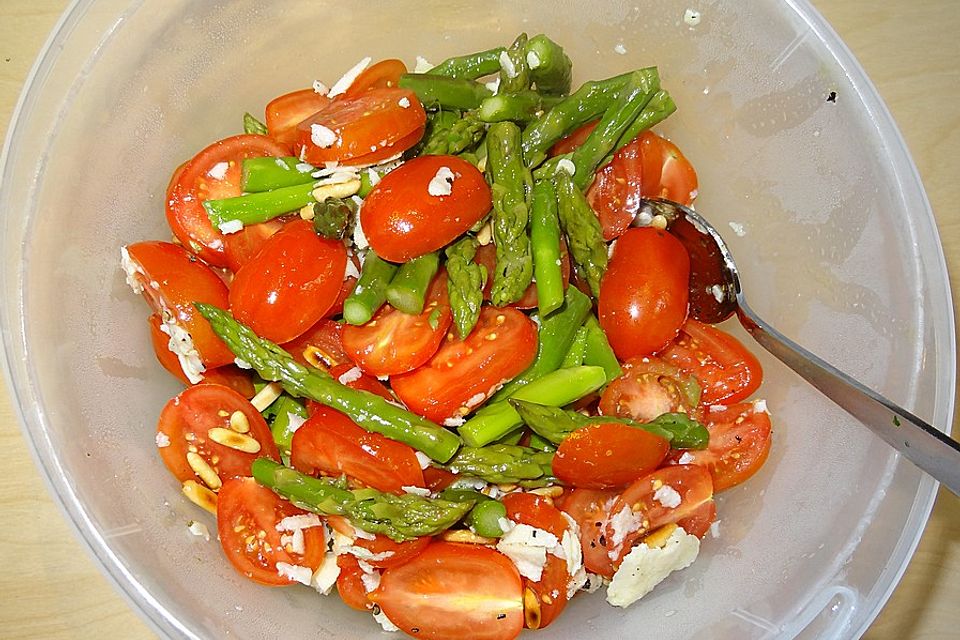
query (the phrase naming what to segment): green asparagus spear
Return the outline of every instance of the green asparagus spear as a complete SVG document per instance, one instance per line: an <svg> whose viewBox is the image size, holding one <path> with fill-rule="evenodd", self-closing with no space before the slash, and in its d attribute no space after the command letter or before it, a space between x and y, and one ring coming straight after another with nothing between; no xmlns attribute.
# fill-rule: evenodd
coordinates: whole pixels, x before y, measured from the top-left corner
<svg viewBox="0 0 960 640"><path fill-rule="evenodd" d="M471 501L475 504L463 521L471 530L478 535L491 538L500 538L503 534L499 519L507 517L506 509L502 502L493 499L477 491L468 489L459 489L447 488L439 494L439 498L445 500L453 502L464 502Z"/></svg>
<svg viewBox="0 0 960 640"><path fill-rule="evenodd" d="M304 184L275 189L270 191L249 194L225 199L204 201L203 205L213 226L222 230L239 222L243 226L260 223L299 209L315 200L312 194L315 186L314 181Z"/></svg>
<svg viewBox="0 0 960 640"><path fill-rule="evenodd" d="M426 296L431 283L439 268L439 255L436 251L418 257L401 265L394 274L386 290L387 301L395 308L405 313L415 315L423 312Z"/></svg>
<svg viewBox="0 0 960 640"><path fill-rule="evenodd" d="M538 452L528 448L515 445L495 444L481 447L473 447L463 446L446 466L455 473L476 477L491 483L515 483L521 480L532 480L551 474L552 453Z"/></svg>
<svg viewBox="0 0 960 640"><path fill-rule="evenodd" d="M263 379L280 382L286 391L295 396L309 398L342 412L364 429L407 444L439 462L445 462L453 456L462 442L455 434L372 393L347 387L320 371L300 365L285 351L275 344L259 337L247 327L239 323L227 312L207 304L195 303L195 307L209 322L214 331L234 354L251 365Z"/></svg>
<svg viewBox="0 0 960 640"><path fill-rule="evenodd" d="M667 91L661 89L654 94L639 115L621 136L616 145L615 151L628 144L644 131L664 120L670 115L675 112L677 108L675 103Z"/></svg>
<svg viewBox="0 0 960 640"><path fill-rule="evenodd" d="M292 439L297 425L301 424L308 417L306 409L302 403L291 397L284 394L269 407L274 411L274 416L270 424L273 437L283 457L289 457Z"/></svg>
<svg viewBox="0 0 960 640"><path fill-rule="evenodd" d="M449 58L428 71L426 74L473 80L497 72L500 68L499 54L505 50L504 46L466 55Z"/></svg>
<svg viewBox="0 0 960 640"><path fill-rule="evenodd" d="M358 282L344 303L343 317L348 324L361 325L369 321L386 300L386 293L390 282L399 267L381 259L370 248L366 255Z"/></svg>
<svg viewBox="0 0 960 640"><path fill-rule="evenodd" d="M600 388L606 380L603 368L582 366L556 370L547 374L515 392L512 397L516 399L532 401L549 406L564 406L581 398ZM482 408L458 430L465 443L473 447L481 447L494 441L510 432L522 424L522 420L514 408L506 400L489 404Z"/></svg>
<svg viewBox="0 0 960 640"><path fill-rule="evenodd" d="M531 433L529 439L529 447L537 451L554 452L556 451L556 446L552 443L536 433Z"/></svg>
<svg viewBox="0 0 960 640"><path fill-rule="evenodd" d="M443 108L465 110L478 108L484 98L488 97L493 94L487 87L472 80L452 78L438 75L418 74L404 74L399 79L398 86L413 91L424 105L437 105Z"/></svg>
<svg viewBox="0 0 960 640"><path fill-rule="evenodd" d="M527 226L529 218L529 201L532 182L529 170L523 164L520 148L520 130L514 123L502 122L490 126L487 135L487 170L491 177L493 208L493 235L496 248L497 263L494 270L491 300L495 306L505 306L520 299L533 277L533 268Z"/></svg>
<svg viewBox="0 0 960 640"><path fill-rule="evenodd" d="M560 244L560 233L556 195L553 185L550 181L539 181L534 183L531 201L531 214L530 229L531 245L538 300L539 317L544 318L563 304L564 288L561 265Z"/></svg>
<svg viewBox="0 0 960 640"><path fill-rule="evenodd" d="M549 95L564 95L568 93L571 86L572 70L572 62L561 47L543 34L539 34L530 39L525 45L525 57L530 69L531 77L535 83L538 92Z"/></svg>
<svg viewBox="0 0 960 640"><path fill-rule="evenodd" d="M575 184L572 177L563 170L556 174L555 180L559 204L559 220L567 240L567 244L571 258L579 273L587 282L594 297L599 298L600 282L606 270L608 262L607 246L603 238L602 230L599 221L582 192Z"/></svg>
<svg viewBox="0 0 960 640"><path fill-rule="evenodd" d="M266 135L268 132L266 125L260 121L250 113L244 113L243 120L243 129L246 134L255 134Z"/></svg>
<svg viewBox="0 0 960 640"><path fill-rule="evenodd" d="M449 155L461 153L476 146L482 138L486 129L485 123L481 121L473 111L467 111L460 115L455 111L441 110L431 116L428 132L422 145L421 155Z"/></svg>
<svg viewBox="0 0 960 640"><path fill-rule="evenodd" d="M541 112L545 105L555 104L555 102L547 100L537 92L529 90L524 90L514 93L500 94L484 99L479 108L477 116L482 122L491 123L505 121L524 123L531 121Z"/></svg>
<svg viewBox="0 0 960 640"><path fill-rule="evenodd" d="M513 396L521 388L551 372L559 369L571 345L578 330L593 307L591 300L574 286L569 286L566 292L563 305L559 310L545 317L541 317L538 335L538 347L537 354L532 364L523 372L499 390L492 398L493 403Z"/></svg>
<svg viewBox="0 0 960 640"><path fill-rule="evenodd" d="M581 326L577 331L571 344L559 368L567 368L584 364L588 333L587 327Z"/></svg>
<svg viewBox="0 0 960 640"><path fill-rule="evenodd" d="M527 63L525 47L528 39L526 33L521 33L515 40L509 49L499 55L500 66L499 83L497 93L501 94L514 93L530 89L530 70Z"/></svg>
<svg viewBox="0 0 960 640"><path fill-rule="evenodd" d="M466 236L445 249L448 280L447 284L450 306L459 337L464 340L470 334L478 319L483 300L483 291L487 277L486 267L474 262L478 244L475 238Z"/></svg>
<svg viewBox="0 0 960 640"><path fill-rule="evenodd" d="M269 191L274 189L305 184L317 181L311 174L317 169L309 164L302 162L297 157L255 157L243 159L242 172L243 190L249 193Z"/></svg>
<svg viewBox="0 0 960 640"><path fill-rule="evenodd" d="M610 345L605 333L596 318L591 314L587 318L584 324L587 334L583 360L583 365L598 366L603 368L606 373L606 383L611 382L622 374L622 369L617 358Z"/></svg>
<svg viewBox="0 0 960 640"><path fill-rule="evenodd" d="M407 494L399 496L370 489L347 490L342 482L311 477L266 458L258 458L252 465L252 473L256 481L303 509L323 515L345 515L353 526L366 532L383 534L395 541L401 542L419 537L438 534L460 521L474 506L472 501L455 502Z"/></svg>
<svg viewBox="0 0 960 640"><path fill-rule="evenodd" d="M351 199L344 199L333 197L328 197L322 202L313 203L313 224L315 232L325 238L335 240L341 240L345 237L357 210L357 204Z"/></svg>

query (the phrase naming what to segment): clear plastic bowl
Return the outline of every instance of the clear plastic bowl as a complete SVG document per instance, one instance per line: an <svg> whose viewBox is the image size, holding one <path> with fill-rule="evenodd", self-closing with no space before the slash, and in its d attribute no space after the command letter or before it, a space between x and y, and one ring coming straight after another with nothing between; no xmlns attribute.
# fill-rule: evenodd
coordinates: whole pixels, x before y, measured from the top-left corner
<svg viewBox="0 0 960 640"><path fill-rule="evenodd" d="M2 172L3 338L13 391L38 463L76 529L124 594L162 636L198 638L380 638L380 630L368 617L303 588L271 590L247 582L229 568L216 544L188 534L188 519L213 520L184 500L154 451L154 419L178 385L156 365L149 346L146 306L126 288L118 268L120 244L169 236L162 213L164 189L172 169L214 139L239 132L243 110L257 112L271 97L321 78L330 82L362 56L439 59L511 40L520 31L548 33L564 44L574 61L577 81L656 63L681 110L662 127L696 164L701 178L700 208L728 235L756 311L799 342L938 426L949 427L955 384L953 321L944 262L931 212L912 162L886 109L850 53L818 14L803 0L701 3L702 21L693 29L681 20L688 2L562 2L386 0L362 3L159 0L75 2L56 28L31 77L14 118ZM765 395L775 418L775 441L769 463L755 479L719 497L720 536L705 539L700 559L625 612L605 605L601 594L578 597L545 637L680 638L858 637L876 615L908 562L932 505L935 484L782 366L766 357ZM728 223L743 224L742 238Z"/></svg>

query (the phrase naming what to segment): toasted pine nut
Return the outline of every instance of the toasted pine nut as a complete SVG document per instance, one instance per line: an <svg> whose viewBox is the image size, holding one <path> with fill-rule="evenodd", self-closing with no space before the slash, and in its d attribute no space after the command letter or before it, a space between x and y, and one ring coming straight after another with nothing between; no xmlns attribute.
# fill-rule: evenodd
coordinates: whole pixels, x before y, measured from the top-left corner
<svg viewBox="0 0 960 640"><path fill-rule="evenodd" d="M313 190L312 195L317 202L322 202L328 198L332 197L337 198L345 198L358 193L362 182L358 179L352 179L345 182L318 186Z"/></svg>
<svg viewBox="0 0 960 640"><path fill-rule="evenodd" d="M218 416L221 417L227 417L230 415L229 412L226 411L222 409L218 411Z"/></svg>
<svg viewBox="0 0 960 640"><path fill-rule="evenodd" d="M500 483L496 485L499 490L505 493L512 492L517 489L518 485L510 483Z"/></svg>
<svg viewBox="0 0 960 640"><path fill-rule="evenodd" d="M258 453L261 448L259 441L247 435L230 430L217 427L210 429L207 435L213 442L240 451L247 453Z"/></svg>
<svg viewBox="0 0 960 640"><path fill-rule="evenodd" d="M250 401L253 406L260 412L264 410L271 404L281 395L282 389L281 385L276 382L271 382L262 388Z"/></svg>
<svg viewBox="0 0 960 640"><path fill-rule="evenodd" d="M665 217L660 214L656 214L653 218L650 226L656 229L662 230L666 229L667 225L667 221Z"/></svg>
<svg viewBox="0 0 960 640"><path fill-rule="evenodd" d="M446 530L439 535L444 540L450 542L454 542L484 545L492 545L496 543L495 539L480 536L468 530L458 529L454 530Z"/></svg>
<svg viewBox="0 0 960 640"><path fill-rule="evenodd" d="M641 543L645 544L649 547L654 548L662 548L673 533L679 527L674 523L669 523L653 531L641 539Z"/></svg>
<svg viewBox="0 0 960 640"><path fill-rule="evenodd" d="M541 622L541 610L539 598L529 587L525 587L523 595L524 615L526 627L532 630L538 629Z"/></svg>
<svg viewBox="0 0 960 640"><path fill-rule="evenodd" d="M231 429L239 433L248 433L250 429L249 421L244 413L238 410L233 412L230 416L229 424Z"/></svg>
<svg viewBox="0 0 960 640"><path fill-rule="evenodd" d="M186 455L187 462L191 468L204 483L211 489L215 491L222 487L222 482L217 473L207 462L204 458L197 453L189 451Z"/></svg>
<svg viewBox="0 0 960 640"><path fill-rule="evenodd" d="M190 501L211 513L216 515L217 509L217 496L209 489L192 480L186 480L182 486L182 492Z"/></svg>
<svg viewBox="0 0 960 640"><path fill-rule="evenodd" d="M555 498L561 496L563 493L563 487L554 485L554 486L543 487L531 489L530 492L541 496Z"/></svg>
<svg viewBox="0 0 960 640"><path fill-rule="evenodd" d="M476 238L479 244L483 246L490 244L492 241L492 227L490 222L486 222L480 229L477 233Z"/></svg>
<svg viewBox="0 0 960 640"><path fill-rule="evenodd" d="M314 203L310 203L302 207L299 211L299 215L302 219L307 220L313 220L315 216Z"/></svg>

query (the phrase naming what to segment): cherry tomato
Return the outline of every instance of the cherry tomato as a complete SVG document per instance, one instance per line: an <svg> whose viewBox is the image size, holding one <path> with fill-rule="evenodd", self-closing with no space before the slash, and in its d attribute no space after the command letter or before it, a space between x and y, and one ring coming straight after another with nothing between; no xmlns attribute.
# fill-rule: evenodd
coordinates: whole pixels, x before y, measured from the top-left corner
<svg viewBox="0 0 960 640"><path fill-rule="evenodd" d="M680 372L678 368L659 359L646 357L631 360L624 364L622 375L610 383L604 390L599 403L600 414L629 418L641 422L648 422L665 413L683 412L692 415L699 402L699 386L691 377Z"/></svg>
<svg viewBox="0 0 960 640"><path fill-rule="evenodd" d="M337 580L337 589L342 601L351 608L361 611L367 611L372 608L373 604L369 599L362 578L365 572L360 568L357 558L350 554L337 555L337 563L340 570Z"/></svg>
<svg viewBox="0 0 960 640"><path fill-rule="evenodd" d="M455 156L426 155L410 160L388 174L375 186L366 199L360 213L360 222L371 248L383 259L395 262L405 262L443 247L468 230L490 210L491 202L490 190L481 172L467 161ZM448 195L430 195L437 181L450 190ZM452 174L452 181L441 179L447 170Z"/></svg>
<svg viewBox="0 0 960 640"><path fill-rule="evenodd" d="M344 303L347 298L352 292L358 280L356 276L351 275L344 278L336 300L330 309L328 310L327 315L332 317L342 315ZM356 256L353 252L348 252L348 259L354 266L359 273L361 266L362 266Z"/></svg>
<svg viewBox="0 0 960 640"><path fill-rule="evenodd" d="M223 308L227 307L228 289L214 271L178 246L171 243L150 241L130 245L125 249L134 269L134 277L148 303L162 318L179 327L188 335L203 367L210 368L233 362L234 358L232 353L213 331L209 324L194 307L194 302L202 302ZM188 354L190 345L182 344L183 351ZM185 355L183 359L191 359Z"/></svg>
<svg viewBox="0 0 960 640"><path fill-rule="evenodd" d="M371 89L392 88L397 87L400 76L408 73L406 65L399 59L385 59L365 69L353 82L343 95L347 98L353 98Z"/></svg>
<svg viewBox="0 0 960 640"><path fill-rule="evenodd" d="M598 310L600 322L618 359L623 360L651 354L663 348L676 337L687 315L688 285L690 269L689 258L682 244L667 232L648 227L629 230L617 240L608 268L601 282Z"/></svg>
<svg viewBox="0 0 960 640"><path fill-rule="evenodd" d="M671 453L671 460L676 463L686 452L685 461L709 469L715 491L719 492L740 484L756 473L767 459L771 445L771 423L769 414L752 403L742 403L719 410L720 406L713 407L705 413L706 427L710 434L709 447L705 449Z"/></svg>
<svg viewBox="0 0 960 640"><path fill-rule="evenodd" d="M287 146L292 146L297 138L297 126L302 122L314 114L325 108L332 101L326 95L318 93L311 88L296 91L279 96L267 104L265 111L265 123L270 137Z"/></svg>
<svg viewBox="0 0 960 640"><path fill-rule="evenodd" d="M473 262L483 265L486 269L488 275L483 292L485 300L489 300L493 282L492 275L496 266L496 248L492 243L484 246L479 246ZM536 283L531 283L526 290L521 298L508 306L521 309L531 309L538 306L538 300ZM566 243L561 239L560 253L561 257L561 270L565 289L569 282L571 273L571 267Z"/></svg>
<svg viewBox="0 0 960 640"><path fill-rule="evenodd" d="M334 161L344 164L356 164L356 159L388 147L392 147L415 131L425 126L426 116L423 106L412 91L396 88L376 88L365 91L356 97L333 100L328 105L299 124L297 128L297 141L294 151L306 161L317 166ZM327 141L317 131L332 137Z"/></svg>
<svg viewBox="0 0 960 640"><path fill-rule="evenodd" d="M637 139L616 152L612 160L597 171L595 179L587 192L587 199L600 221L605 241L610 241L625 233L641 208L640 198L644 195L642 177L643 160L640 141Z"/></svg>
<svg viewBox="0 0 960 640"><path fill-rule="evenodd" d="M558 141L550 148L549 153L550 157L572 152L582 145L599 123L599 119L589 122L579 127L567 136Z"/></svg>
<svg viewBox="0 0 960 640"><path fill-rule="evenodd" d="M292 357L300 363L306 365L328 367L350 362L343 349L341 338L341 332L344 325L331 319L322 319L305 332L293 340L283 345L284 349L290 353Z"/></svg>
<svg viewBox="0 0 960 640"><path fill-rule="evenodd" d="M697 197L698 181L696 173L692 166L675 145L651 131L646 131L636 138L640 145L640 154L643 160L642 172L643 196L664 198L687 205Z"/></svg>
<svg viewBox="0 0 960 640"><path fill-rule="evenodd" d="M572 486L599 489L623 487L659 466L669 450L669 442L665 439L642 429L614 422L599 422L577 430L562 442L557 450L552 465L554 475L561 481Z"/></svg>
<svg viewBox="0 0 960 640"><path fill-rule="evenodd" d="M287 225L267 242L255 258L238 271L231 285L229 297L231 310L238 321L247 325L260 336L278 343L288 342L305 332L325 315L336 300L343 278L347 258L344 243L318 237L309 221L297 220Z"/></svg>
<svg viewBox="0 0 960 640"><path fill-rule="evenodd" d="M537 343L537 329L535 324L521 312L508 308L483 307L476 326L466 340L460 340L450 331L437 352L425 365L411 372L396 376L391 379L392 388L403 403L411 410L435 422L465 415L495 392L502 382L513 378L528 367L536 355Z"/></svg>
<svg viewBox="0 0 960 640"><path fill-rule="evenodd" d="M395 542L385 535L374 534L372 539L356 537L356 531L346 518L339 516L328 516L328 523L333 529L343 535L355 538L353 545L367 550L376 555L383 555L387 556L380 560L372 559L365 561L374 568L383 569L398 566L419 555L433 540L429 535L402 542Z"/></svg>
<svg viewBox="0 0 960 640"><path fill-rule="evenodd" d="M762 383L762 368L757 358L734 337L714 327L689 318L677 339L660 355L665 361L676 366L683 372L696 378L701 386L701 403L707 405L738 402L750 396Z"/></svg>
<svg viewBox="0 0 960 640"><path fill-rule="evenodd" d="M226 235L225 240L227 267L234 272L238 271L241 267L254 258L267 241L271 237L284 227L287 221L286 217L272 219L262 223L246 226L241 231Z"/></svg>
<svg viewBox="0 0 960 640"><path fill-rule="evenodd" d="M318 407L312 415L295 433L291 445L291 464L300 471L312 475L318 472L334 476L345 474L369 486L381 491L402 494L404 486L424 487L424 482L421 468L413 449L409 446L361 428L343 414L327 407Z"/></svg>
<svg viewBox="0 0 960 640"><path fill-rule="evenodd" d="M179 481L196 480L204 482L188 461L188 453L193 453L200 457L219 478L221 482L233 477L249 476L252 462L260 457L267 457L280 462L280 457L269 428L261 415L248 400L230 388L212 384L201 384L186 389L164 406L158 422L158 440L160 456L168 469ZM248 453L214 441L216 437L235 435L231 428L231 416L238 411L246 420L248 430L242 437L259 443L259 451ZM219 429L211 436L210 431Z"/></svg>
<svg viewBox="0 0 960 640"><path fill-rule="evenodd" d="M441 271L434 279L428 291L423 311L417 315L403 313L386 304L376 313L371 321L362 326L346 325L341 332L342 342L346 354L365 372L377 376L395 375L413 370L427 362L437 351L452 321L452 316L448 297L446 271Z"/></svg>
<svg viewBox="0 0 960 640"><path fill-rule="evenodd" d="M436 467L431 465L424 469L423 473L426 486L433 492L438 492L447 488L458 479L458 475L440 467Z"/></svg>
<svg viewBox="0 0 960 640"><path fill-rule="evenodd" d="M356 166L372 165L383 162L391 158L396 158L417 144L422 138L426 128L422 126L387 146L377 147L375 151L344 161L343 165Z"/></svg>
<svg viewBox="0 0 960 640"><path fill-rule="evenodd" d="M217 503L217 520L218 538L228 559L237 571L256 582L269 586L283 586L295 583L290 578L280 575L276 564L283 563L317 570L324 561L326 549L324 527L313 526L303 529L303 553L294 550L290 532L277 530L282 520L292 516L310 515L256 482L252 477L228 479L219 492Z"/></svg>
<svg viewBox="0 0 960 640"><path fill-rule="evenodd" d="M613 561L608 554L606 530L611 513L611 509L619 494L612 490L597 490L578 488L565 496L561 509L576 520L579 526L580 538L584 560L584 566L587 571L609 578L615 573Z"/></svg>
<svg viewBox="0 0 960 640"><path fill-rule="evenodd" d="M400 566L385 570L378 589L368 595L392 622L408 635L425 640L513 640L522 630L524 623L521 579L511 560L492 549L477 545L434 542L419 556Z"/></svg>
<svg viewBox="0 0 960 640"><path fill-rule="evenodd" d="M266 136L251 134L245 134L227 138L214 143L200 151L193 159L175 173L167 192L166 217L171 230L183 246L212 265L223 267L239 268L239 259L251 256L250 245L254 245L271 230L276 230L276 223L264 226L253 225L227 237L212 225L202 204L206 200L239 196L242 192L242 162L244 158L261 157L282 157L290 154L290 149ZM231 257L229 248L233 245L239 245L236 255Z"/></svg>

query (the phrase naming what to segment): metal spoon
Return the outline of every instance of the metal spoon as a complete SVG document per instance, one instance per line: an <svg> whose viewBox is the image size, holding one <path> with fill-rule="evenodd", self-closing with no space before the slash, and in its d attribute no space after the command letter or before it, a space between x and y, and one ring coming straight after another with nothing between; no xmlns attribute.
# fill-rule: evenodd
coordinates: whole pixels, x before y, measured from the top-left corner
<svg viewBox="0 0 960 640"><path fill-rule="evenodd" d="M667 229L685 245L691 258L690 316L707 323L718 323L736 313L742 325L758 343L925 472L941 482L956 495L960 495L960 444L918 417L863 385L789 339L758 317L747 304L733 256L723 239L714 227L692 209L671 201L662 199L643 199L637 220L649 221L651 215L661 215L667 220Z"/></svg>

